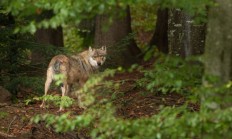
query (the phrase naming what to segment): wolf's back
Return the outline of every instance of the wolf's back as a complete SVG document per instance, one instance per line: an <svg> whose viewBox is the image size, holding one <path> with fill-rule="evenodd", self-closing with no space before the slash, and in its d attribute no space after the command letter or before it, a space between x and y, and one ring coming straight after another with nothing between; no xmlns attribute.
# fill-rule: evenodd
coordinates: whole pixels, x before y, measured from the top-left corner
<svg viewBox="0 0 232 139"><path fill-rule="evenodd" d="M69 58L67 56L63 55L58 55L54 57L53 57L50 63L49 62L49 67L52 67L52 71L53 70L55 74L58 74L62 72L63 71L67 70L69 63Z"/></svg>
<svg viewBox="0 0 232 139"><path fill-rule="evenodd" d="M82 75L87 76L94 71L93 67L90 64L87 59L87 55L85 51L81 53L80 54L69 57L64 55L58 55L52 58L51 63L50 61L49 67L51 67L53 71L53 73L58 74L65 74L69 76L76 76L77 73ZM73 75L74 73L75 75ZM81 75L77 75L79 76Z"/></svg>

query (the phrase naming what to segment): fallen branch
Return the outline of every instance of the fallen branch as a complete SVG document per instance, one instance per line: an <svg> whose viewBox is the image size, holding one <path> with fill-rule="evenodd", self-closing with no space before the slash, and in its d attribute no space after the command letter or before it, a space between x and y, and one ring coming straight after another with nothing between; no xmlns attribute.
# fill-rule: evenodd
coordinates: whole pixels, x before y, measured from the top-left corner
<svg viewBox="0 0 232 139"><path fill-rule="evenodd" d="M7 130L7 134L8 134L11 126L14 121L16 120L17 116L14 116L12 121L10 123Z"/></svg>

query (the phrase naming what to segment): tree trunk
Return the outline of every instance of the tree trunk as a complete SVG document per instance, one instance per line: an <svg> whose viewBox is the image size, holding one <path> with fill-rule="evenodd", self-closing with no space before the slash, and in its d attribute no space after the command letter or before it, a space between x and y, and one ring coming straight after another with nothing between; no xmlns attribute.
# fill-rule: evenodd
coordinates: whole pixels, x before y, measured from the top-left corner
<svg viewBox="0 0 232 139"><path fill-rule="evenodd" d="M169 10L168 33L169 47L169 53L172 54L183 57L186 57L192 55L196 55L201 54L204 52L205 38L205 32L206 28L205 24L201 24L199 25L193 24L193 18L186 13L182 11L179 9L172 9L174 10Z"/></svg>
<svg viewBox="0 0 232 139"><path fill-rule="evenodd" d="M159 51L164 53L167 54L168 52L168 33L167 35L168 29L168 9L161 9L159 8L157 13L157 17L156 28L149 45L152 49L153 46L157 46L157 47Z"/></svg>
<svg viewBox="0 0 232 139"><path fill-rule="evenodd" d="M63 41L63 36L62 27L58 27L57 29L38 29L35 34L36 41L42 44L48 44L53 45L58 47L62 47L64 46Z"/></svg>
<svg viewBox="0 0 232 139"><path fill-rule="evenodd" d="M232 11L231 4L232 6L232 1L228 0L216 0L219 5L217 7L213 7L209 12L209 17L207 33L206 45L205 56L205 73L206 75L215 76L219 78L219 83L224 83L229 81L232 80Z"/></svg>
<svg viewBox="0 0 232 139"><path fill-rule="evenodd" d="M7 59L9 60L9 64L10 66L8 70L9 70L10 75L14 76L16 71L17 71L18 67L16 63L18 63L17 59L19 56L20 55L18 46L17 41L18 37L17 37L18 35L13 33L7 37L9 37L9 46L8 57ZM12 16L10 12L9 14L5 15L7 16L7 19L2 21L4 22L2 23L1 24L7 27L8 28L12 28L12 30L15 24L15 21L13 16Z"/></svg>
<svg viewBox="0 0 232 139"><path fill-rule="evenodd" d="M96 18L95 27L95 31L94 46L97 47L106 46L107 48L107 53L108 55L107 60L105 65L108 67L114 67L121 66L126 67L138 61L138 55L140 54L140 50L137 46L134 39L132 38L134 37L129 34L132 33L131 26L131 20L129 6L126 10L118 9L119 16L122 12L126 12L126 15L122 17L116 16L113 17L112 23L109 24L109 16L107 15L98 15Z"/></svg>
<svg viewBox="0 0 232 139"><path fill-rule="evenodd" d="M63 40L63 36L62 27L58 27L57 29L38 29L35 34L35 36L36 42L42 45L51 45L59 47L63 47L64 45ZM45 58L46 56L44 52L43 48L39 48L32 52L31 58L32 62L32 63L37 64L44 63Z"/></svg>
<svg viewBox="0 0 232 139"><path fill-rule="evenodd" d="M59 27L55 29L49 29L51 28L45 29L37 29L36 33L35 34L35 38L36 42L42 45L52 45L58 47L63 47L64 45L63 38L63 34L62 27ZM43 48L37 48L36 50L32 51L31 60L32 63L35 64L39 64L44 63L46 55L45 54ZM53 16L53 12L51 11L45 11L39 15L37 15L36 19L38 22L42 20L51 18Z"/></svg>
<svg viewBox="0 0 232 139"><path fill-rule="evenodd" d="M78 30L81 30L77 33L83 38L83 47L88 48L88 47L93 45L94 41L95 23L95 18L90 18L92 19L88 19L82 20L78 26Z"/></svg>

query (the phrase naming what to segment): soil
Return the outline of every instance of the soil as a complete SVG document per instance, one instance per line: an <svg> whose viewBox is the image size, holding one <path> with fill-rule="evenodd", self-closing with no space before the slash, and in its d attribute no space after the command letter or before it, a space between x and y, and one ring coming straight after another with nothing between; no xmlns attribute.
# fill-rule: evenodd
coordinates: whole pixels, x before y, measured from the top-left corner
<svg viewBox="0 0 232 139"><path fill-rule="evenodd" d="M55 107L51 107L43 109L38 106L42 103L38 101L28 105L25 104L22 97L18 98L19 102L10 105L6 104L0 104L0 139L4 138L41 139L59 139L86 138L84 131L82 136L82 134L78 134L78 135L74 132L61 133L57 133L51 128L47 128L43 122L41 122L38 124L33 124L30 122L30 118L38 114L52 113L58 115L62 113L56 113L59 108ZM158 92L152 93L146 93L146 90L135 85L137 80L143 77L143 73L136 71L130 72L118 73L113 77L106 80L112 80L116 82L121 82L120 91L117 92L123 92L123 95L113 100L113 104L115 104L117 109L117 115L126 119L131 118L131 119L144 117L148 117L158 113L160 110L160 106L178 106L182 105L185 101L185 97L181 95L176 93L172 93L164 94ZM78 115L82 113L84 110L80 108L76 107L66 108L66 111L71 111ZM196 112L199 108L199 105L193 104L189 107ZM30 91L25 91L26 93L30 93Z"/></svg>

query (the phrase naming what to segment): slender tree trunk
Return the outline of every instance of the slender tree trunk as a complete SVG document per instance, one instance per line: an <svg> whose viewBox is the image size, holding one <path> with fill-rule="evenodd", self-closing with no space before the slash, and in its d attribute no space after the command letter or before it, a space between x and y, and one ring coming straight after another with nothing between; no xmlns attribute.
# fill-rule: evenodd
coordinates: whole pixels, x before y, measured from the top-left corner
<svg viewBox="0 0 232 139"><path fill-rule="evenodd" d="M179 9L172 9L174 10L169 10L168 32L169 48L169 53L172 54L183 57L186 57L192 55L196 55L201 54L204 52L205 38L205 32L206 28L205 24L201 24L199 25L193 24L193 18L186 13Z"/></svg>
<svg viewBox="0 0 232 139"><path fill-rule="evenodd" d="M232 11L231 4L232 6L232 1L228 0L216 0L219 5L209 10L209 17L207 33L206 45L205 56L205 74L215 76L219 78L219 83L224 83L229 81L232 80Z"/></svg>
<svg viewBox="0 0 232 139"><path fill-rule="evenodd" d="M155 46L157 46L157 47L159 51L164 53L167 54L168 52L168 9L163 9L159 8L157 13L157 17L156 28L152 38L149 45L150 47L151 48Z"/></svg>
<svg viewBox="0 0 232 139"><path fill-rule="evenodd" d="M107 15L98 15L96 18L95 27L95 31L94 46L97 47L104 46L104 44L107 48L108 58L107 56L106 66L109 67L126 66L126 67L138 61L138 57L136 57L140 54L140 50L137 46L134 39L133 40L133 36L129 35L132 33L131 26L131 20L129 6L126 10L118 9L118 14L119 16L122 12L126 12L125 16L122 17L118 16L114 16L112 19L112 23L109 23L109 16Z"/></svg>

